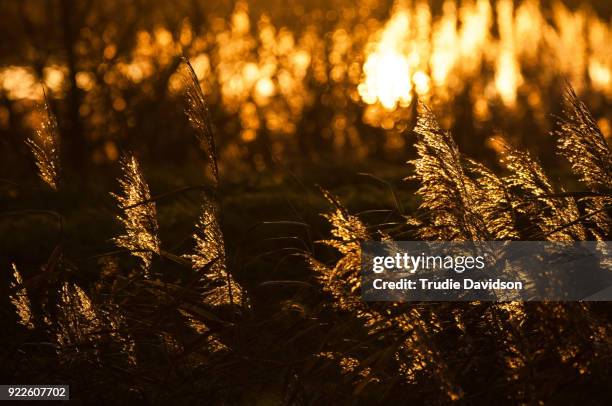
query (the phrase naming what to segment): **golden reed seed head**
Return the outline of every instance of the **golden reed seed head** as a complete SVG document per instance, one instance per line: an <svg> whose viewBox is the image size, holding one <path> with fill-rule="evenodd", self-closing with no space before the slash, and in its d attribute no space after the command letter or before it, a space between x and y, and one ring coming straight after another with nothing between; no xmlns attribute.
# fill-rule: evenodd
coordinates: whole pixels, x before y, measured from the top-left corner
<svg viewBox="0 0 612 406"><path fill-rule="evenodd" d="M26 143L30 148L35 160L39 176L49 187L56 191L59 187L60 173L60 144L59 133L56 119L51 111L45 98L44 105L40 108L43 118L33 137L27 139Z"/></svg>
<svg viewBox="0 0 612 406"><path fill-rule="evenodd" d="M137 160L132 154L121 158L121 165L124 175L118 180L122 190L121 194L112 194L122 212L118 217L124 228L124 233L112 239L118 247L127 249L135 256L142 260L146 277L154 254L159 253L160 249L160 241L158 235L158 225L156 215L156 207L154 202L148 202L151 198L149 187L142 173Z"/></svg>

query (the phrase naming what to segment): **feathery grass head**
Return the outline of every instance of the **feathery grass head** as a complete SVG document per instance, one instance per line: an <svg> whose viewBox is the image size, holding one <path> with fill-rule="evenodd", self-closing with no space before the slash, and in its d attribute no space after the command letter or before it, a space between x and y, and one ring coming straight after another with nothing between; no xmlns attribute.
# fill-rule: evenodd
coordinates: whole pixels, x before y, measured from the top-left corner
<svg viewBox="0 0 612 406"><path fill-rule="evenodd" d="M343 206L337 197L327 190L322 189L323 196L334 206L334 211L330 213L324 213L322 217L326 218L332 227L331 234L338 239L334 241L342 241L342 245L336 246L342 254L352 251L359 246L359 242L371 239L366 227L358 217L350 214L347 209ZM330 246L338 245L331 241L322 241Z"/></svg>
<svg viewBox="0 0 612 406"><path fill-rule="evenodd" d="M509 187L518 189L524 194L542 198L555 192L554 191L552 184L538 160L534 158L526 151L519 150L504 142L501 154L501 161L511 173L506 179Z"/></svg>
<svg viewBox="0 0 612 406"><path fill-rule="evenodd" d="M209 288L204 295L205 302L214 306L225 304L243 304L243 289L233 278L227 269L224 238L220 225L217 205L208 198L204 203L201 215L196 225L196 230L193 236L195 243L195 247L192 254L183 256L191 261L193 269L199 272L203 272L201 279Z"/></svg>
<svg viewBox="0 0 612 406"><path fill-rule="evenodd" d="M218 176L217 155L214 137L214 129L206 100L203 93L198 79L188 59L183 57L183 61L179 68L179 72L184 84L184 92L186 104L186 114L192 126L196 131L197 138L205 147L205 151L209 159L209 163L215 186L219 181Z"/></svg>
<svg viewBox="0 0 612 406"><path fill-rule="evenodd" d="M555 133L558 137L558 152L570 162L572 171L592 192L602 193L602 196L595 196L584 199L585 211L591 213L588 223L590 231L595 239L602 240L608 240L612 232L612 219L609 214L609 209L612 190L612 152L601 131L584 103L579 100L571 86L568 83L564 97L564 108L558 124L560 128Z"/></svg>
<svg viewBox="0 0 612 406"><path fill-rule="evenodd" d="M467 172L470 176L471 180L470 184L475 204L474 209L476 213L480 213L482 218L482 227L486 228L487 234L491 239L498 240L515 240L520 239L520 234L517 228L517 223L516 214L512 206L512 202L513 198L510 194L507 186L503 179L499 177L488 168L482 164L471 159L466 158L463 162Z"/></svg>
<svg viewBox="0 0 612 406"><path fill-rule="evenodd" d="M226 262L224 240L223 235L217 217L217 212L216 205L211 201L207 199L202 208L202 212L196 225L196 231L193 235L196 245L194 253L185 257L192 261L193 268L197 270L202 269L210 265L209 271L213 274L217 274L226 267Z"/></svg>
<svg viewBox="0 0 612 406"><path fill-rule="evenodd" d="M56 192L59 186L60 168L60 163L59 150L60 146L59 133L56 118L50 110L45 94L44 104L40 111L44 117L41 121L33 137L26 140L27 144L30 148L34 157L39 177Z"/></svg>
<svg viewBox="0 0 612 406"><path fill-rule="evenodd" d="M569 161L573 171L591 190L598 191L604 190L608 191L612 190L612 153L601 131L584 103L579 100L572 88L568 85L565 92L563 114L559 122L560 129L555 132L558 137L558 145L559 153Z"/></svg>
<svg viewBox="0 0 612 406"><path fill-rule="evenodd" d="M26 290L23 284L22 278L15 264L12 264L13 272L13 281L10 282L10 289L14 292L9 295L10 302L16 309L19 320L19 324L29 329L34 329L34 322L29 298Z"/></svg>
<svg viewBox="0 0 612 406"><path fill-rule="evenodd" d="M433 113L424 105L420 103L417 124L414 130L418 137L415 146L419 158L409 162L415 167L415 175L410 178L419 181L420 185L417 193L423 199L419 207L424 216L423 220L419 221L420 227L419 233L422 239L461 240L474 240L495 238L488 229L478 208L490 198L483 193L483 189L472 178L464 157L449 132L441 129ZM481 179L491 181L491 175L488 171L485 177L483 170L479 167Z"/></svg>
<svg viewBox="0 0 612 406"><path fill-rule="evenodd" d="M510 174L503 179L513 196L511 200L514 210L525 218L527 226L523 233L530 239L548 239L551 233L566 224L570 224L580 216L579 211L573 198L563 199L555 198L555 189L538 160L534 159L528 152L519 150L505 143L502 153L502 163L510 170ZM577 223L553 235L551 239L556 240L583 240L587 238L582 224Z"/></svg>
<svg viewBox="0 0 612 406"><path fill-rule="evenodd" d="M158 236L158 225L156 217L156 207L154 202L150 202L151 197L148 185L145 180L136 159L133 155L122 157L121 164L123 176L118 180L122 190L122 194L111 194L117 201L122 214L118 216L119 221L123 224L125 232L112 240L119 247L129 250L143 261L145 272L147 272L152 260L154 253L160 253L160 242Z"/></svg>
<svg viewBox="0 0 612 406"><path fill-rule="evenodd" d="M101 326L100 320L94 308L92 301L82 288L75 284L67 282L64 282L59 293L59 301L57 309L58 313L56 327L56 338L59 350L67 356L75 350L78 352L80 348L95 347L96 342L99 338L98 332Z"/></svg>
<svg viewBox="0 0 612 406"><path fill-rule="evenodd" d="M334 298L334 306L346 310L353 309L356 301L353 295L361 286L360 274L361 266L361 252L360 243L372 238L363 222L356 216L349 213L336 196L326 190L321 189L324 196L332 205L334 209L332 212L321 214L332 225L331 233L334 238L318 241L318 243L338 250L342 255L333 268L321 263L311 256L307 257L310 267L317 273L317 277L327 292L331 293Z"/></svg>

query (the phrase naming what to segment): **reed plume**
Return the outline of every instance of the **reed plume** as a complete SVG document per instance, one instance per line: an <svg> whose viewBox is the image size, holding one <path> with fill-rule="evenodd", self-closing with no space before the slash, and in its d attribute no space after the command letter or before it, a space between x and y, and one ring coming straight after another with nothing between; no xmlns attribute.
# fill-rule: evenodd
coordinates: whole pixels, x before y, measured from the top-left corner
<svg viewBox="0 0 612 406"><path fill-rule="evenodd" d="M92 349L97 353L97 344L100 338L99 333L102 325L97 313L91 300L84 290L74 283L64 282L59 293L59 302L57 306L57 318L54 325L58 350L61 354L70 358L83 350Z"/></svg>
<svg viewBox="0 0 612 406"><path fill-rule="evenodd" d="M193 253L183 256L191 261L193 269L198 272L202 272L201 281L205 283L208 288L204 294L204 301L208 304L215 306L226 304L242 304L244 299L242 287L233 279L227 268L224 238L219 222L218 208L212 200L207 199L203 206L201 215L196 225L196 230L193 236L195 246Z"/></svg>
<svg viewBox="0 0 612 406"><path fill-rule="evenodd" d="M143 263L145 274L148 278L148 270L152 262L153 254L160 254L160 241L158 237L158 227L155 203L150 201L151 197L148 185L144 178L137 160L132 154L121 158L121 164L123 175L119 182L123 194L110 194L115 198L122 213L118 218L124 228L124 233L114 238L114 242L117 246L128 250L135 256L141 259Z"/></svg>
<svg viewBox="0 0 612 406"><path fill-rule="evenodd" d="M554 132L558 137L558 152L570 162L573 172L593 191L612 191L612 152L599 128L585 104L578 99L572 87L568 85L565 92L563 114L559 122L560 129Z"/></svg>
<svg viewBox="0 0 612 406"><path fill-rule="evenodd" d="M214 185L218 186L219 182L216 147L214 137L214 129L206 100L204 96L198 79L188 59L185 56L179 68L179 73L182 79L184 86L185 103L186 107L185 112L193 128L195 129L197 138L204 147L208 158L209 165L213 178Z"/></svg>
<svg viewBox="0 0 612 406"><path fill-rule="evenodd" d="M44 117L35 132L34 137L26 139L26 143L30 148L35 160L39 176L53 191L58 191L60 176L60 143L58 127L56 119L49 107L45 93L43 106L39 109Z"/></svg>
<svg viewBox="0 0 612 406"><path fill-rule="evenodd" d="M9 296L9 300L16 310L19 324L31 330L35 328L31 305L26 288L23 285L23 280L15 264L12 264L13 274L13 280L10 282L9 287L12 292Z"/></svg>
<svg viewBox="0 0 612 406"><path fill-rule="evenodd" d="M487 240L515 238L513 219L508 209L508 197L502 181L494 174L482 165L464 157L449 132L441 129L433 113L424 105L420 103L418 119L414 131L418 137L415 145L418 157L410 162L414 167L415 174L407 179L417 180L420 186L416 193L421 197L418 219L409 219L411 223L419 226L418 235L425 240Z"/></svg>
<svg viewBox="0 0 612 406"><path fill-rule="evenodd" d="M475 210L480 213L483 221L483 225L487 230L489 238L496 240L517 240L522 237L519 230L517 214L512 204L514 197L509 191L508 186L503 178L501 178L484 165L469 158L464 158L464 164L473 181L473 197L475 204Z"/></svg>
<svg viewBox="0 0 612 406"><path fill-rule="evenodd" d="M331 293L334 299L334 305L343 310L354 310L359 307L354 294L359 291L361 284L360 276L361 264L361 254L360 243L372 239L366 227L358 217L350 214L340 202L338 198L326 190L322 190L323 196L334 206L334 212L321 214L332 225L331 233L334 238L319 241L320 244L336 249L341 253L341 257L332 269L311 257L307 257L311 267L315 272L325 291Z"/></svg>
<svg viewBox="0 0 612 406"><path fill-rule="evenodd" d="M612 152L601 131L584 103L579 100L571 86L568 85L564 96L564 110L559 122L560 129L553 133L558 136L558 152L570 162L573 173L593 192L601 196L596 195L585 198L585 211L592 214L588 222L591 226L590 231L596 239L604 241L609 240L612 234L612 219L609 215L612 197Z"/></svg>
<svg viewBox="0 0 612 406"><path fill-rule="evenodd" d="M526 151L519 150L505 143L502 153L502 162L511 173L503 178L513 197L511 201L515 212L522 216L525 225L521 231L526 239L547 240L585 240L586 236L583 224L577 223L551 234L565 224L570 224L580 217L579 210L573 198L560 199L555 196L557 192L538 160L534 158Z"/></svg>

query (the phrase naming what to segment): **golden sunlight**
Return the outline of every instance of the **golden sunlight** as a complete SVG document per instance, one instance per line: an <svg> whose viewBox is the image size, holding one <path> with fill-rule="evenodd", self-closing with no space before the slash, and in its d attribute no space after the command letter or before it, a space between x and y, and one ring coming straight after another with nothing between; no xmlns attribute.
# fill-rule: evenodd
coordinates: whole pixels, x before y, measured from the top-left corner
<svg viewBox="0 0 612 406"><path fill-rule="evenodd" d="M441 14L432 19L428 3L420 0L412 7L398 1L390 18L381 30L373 35L370 43L365 48L366 57L363 66L363 78L358 87L360 97L367 105L379 104L384 108L380 113L410 104L414 91L421 97L434 96L440 100L447 100L462 90L467 82L480 83L477 87L484 89L488 102L498 100L507 107L513 107L519 93L529 94L521 88L525 82L523 70L531 66L539 66L539 73L533 79L547 83L553 75L559 74L571 80L580 91L589 80L594 90L610 95L612 91L612 47L610 41L610 25L585 8L573 11L557 0L552 3L550 24L544 17L538 0L525 0L515 7L512 0L503 0L493 3L489 0L468 0L464 1L446 0L443 4ZM483 66L489 66L495 73L490 79L482 75ZM428 25L427 29L419 28L424 22ZM493 20L493 4L497 18Z"/></svg>
<svg viewBox="0 0 612 406"><path fill-rule="evenodd" d="M401 10L395 13L380 35L380 39L373 52L369 54L363 68L365 79L359 86L358 90L364 102L371 104L379 102L387 109L394 109L398 103L404 107L411 102L411 94L412 86L410 78L411 64L407 50L404 48L406 44L406 37L410 29L410 16L407 10Z"/></svg>

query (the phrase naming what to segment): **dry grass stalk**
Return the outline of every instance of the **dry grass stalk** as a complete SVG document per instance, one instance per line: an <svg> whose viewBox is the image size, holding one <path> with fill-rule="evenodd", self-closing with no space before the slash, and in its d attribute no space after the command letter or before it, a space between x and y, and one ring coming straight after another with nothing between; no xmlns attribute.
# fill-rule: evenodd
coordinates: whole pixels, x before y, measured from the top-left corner
<svg viewBox="0 0 612 406"><path fill-rule="evenodd" d="M425 240L480 240L509 239L517 237L513 231L513 219L508 209L508 197L502 181L484 166L463 157L449 132L441 129L433 113L421 103L415 132L418 137L415 144L418 158L409 162L415 169L415 175L409 178L418 180L420 184L417 194L421 197L422 201L419 207L420 215L418 220L412 219L412 223L419 226L418 235Z"/></svg>
<svg viewBox="0 0 612 406"><path fill-rule="evenodd" d="M568 86L565 93L563 114L559 123L560 129L556 131L559 153L570 162L573 171L592 191L612 191L612 153L601 131L584 103L579 100L572 88Z"/></svg>
<svg viewBox="0 0 612 406"><path fill-rule="evenodd" d="M205 146L205 151L209 159L209 164L213 177L214 186L218 186L219 182L217 159L217 154L214 137L214 129L206 100L204 96L198 79L188 59L183 57L183 62L179 68L184 85L184 92L186 104L186 114L192 126L196 130L196 134L201 144Z"/></svg>
<svg viewBox="0 0 612 406"><path fill-rule="evenodd" d="M56 339L58 347L58 351L62 354L70 358L70 354L75 354L81 352L81 349L92 349L97 353L96 346L100 338L99 334L102 324L95 310L92 302L88 295L78 285L68 282L64 282L59 293L59 302L57 308L57 318L54 324L56 332Z"/></svg>
<svg viewBox="0 0 612 406"><path fill-rule="evenodd" d="M124 156L121 161L124 176L118 180L122 190L122 195L112 193L112 196L117 200L119 207L123 212L118 218L123 225L125 232L113 239L117 246L128 250L143 261L145 276L148 276L148 270L152 262L153 254L160 254L160 241L158 237L158 225L156 217L156 207L154 202L150 202L151 197L149 188L140 169L138 162L134 156Z"/></svg>
<svg viewBox="0 0 612 406"><path fill-rule="evenodd" d="M209 288L204 295L204 301L208 304L216 306L226 304L242 304L244 299L242 288L232 277L227 268L224 238L219 222L218 208L212 200L207 199L204 204L201 215L196 225L196 230L193 236L195 243L193 253L183 256L191 261L193 269L199 272L203 272L201 279Z"/></svg>
<svg viewBox="0 0 612 406"><path fill-rule="evenodd" d="M9 287L13 293L8 296L11 303L15 308L20 324L30 330L34 329L34 319L32 314L31 305L26 289L23 285L23 280L15 264L12 264L13 272L13 281L11 281Z"/></svg>
<svg viewBox="0 0 612 406"><path fill-rule="evenodd" d="M564 224L571 223L580 216L576 203L573 198L563 199L554 198L556 191L540 163L526 151L521 151L506 143L502 156L502 162L511 173L504 180L512 195L511 202L515 211L524 217L525 226L519 231L527 239L543 240L547 239L558 240L586 240L585 228L579 222L553 235L549 234Z"/></svg>
<svg viewBox="0 0 612 406"><path fill-rule="evenodd" d="M604 241L611 239L612 221L605 206L609 206L612 199L612 152L601 131L584 103L578 99L573 89L568 85L564 98L564 110L559 122L560 129L555 132L558 137L558 148L560 155L564 156L571 164L572 170L583 183L593 192L601 192L608 196L594 197L587 200L586 205L588 212L595 213L589 222L593 225L591 231L595 239Z"/></svg>
<svg viewBox="0 0 612 406"><path fill-rule="evenodd" d="M60 169L60 143L58 127L56 119L49 107L45 93L44 105L40 110L44 118L40 123L39 127L36 129L35 136L26 140L27 144L30 148L34 157L39 176L49 187L56 191L59 187Z"/></svg>

